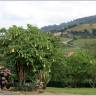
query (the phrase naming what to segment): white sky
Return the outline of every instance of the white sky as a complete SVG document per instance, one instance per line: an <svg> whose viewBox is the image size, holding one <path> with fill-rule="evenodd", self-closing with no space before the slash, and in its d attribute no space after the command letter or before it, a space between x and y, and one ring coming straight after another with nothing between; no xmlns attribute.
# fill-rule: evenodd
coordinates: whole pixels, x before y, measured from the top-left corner
<svg viewBox="0 0 96 96"><path fill-rule="evenodd" d="M72 20L78 18L87 16L96 15L96 1L0 1L0 27L8 27L8 26L16 24L17 25L23 26L27 24L33 24L39 27L41 27L47 25L58 24Z"/></svg>

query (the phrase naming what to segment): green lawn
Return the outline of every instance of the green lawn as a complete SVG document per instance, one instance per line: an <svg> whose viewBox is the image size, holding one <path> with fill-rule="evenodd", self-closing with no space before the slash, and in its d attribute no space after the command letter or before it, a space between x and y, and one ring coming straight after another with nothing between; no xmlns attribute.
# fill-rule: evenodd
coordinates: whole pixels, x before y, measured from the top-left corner
<svg viewBox="0 0 96 96"><path fill-rule="evenodd" d="M78 39L73 42L73 44L79 46L80 47L84 47L86 43L87 44L92 45L96 44L96 39L92 38L88 39Z"/></svg>
<svg viewBox="0 0 96 96"><path fill-rule="evenodd" d="M48 92L50 92L56 94L73 94L86 95L96 95L96 88L59 88L49 87L45 90Z"/></svg>
<svg viewBox="0 0 96 96"><path fill-rule="evenodd" d="M61 42L63 42L71 39L71 38L60 37Z"/></svg>

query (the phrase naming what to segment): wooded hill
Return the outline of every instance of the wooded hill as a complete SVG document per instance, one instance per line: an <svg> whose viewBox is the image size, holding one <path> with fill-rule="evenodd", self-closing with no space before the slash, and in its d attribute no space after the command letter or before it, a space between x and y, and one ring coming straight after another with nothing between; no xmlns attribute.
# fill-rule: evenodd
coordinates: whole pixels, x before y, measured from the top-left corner
<svg viewBox="0 0 96 96"><path fill-rule="evenodd" d="M83 37L90 36L88 37L92 36L92 37L96 36L96 15L92 16L81 18L71 21L67 23L62 23L59 25L52 25L46 26L41 28L41 30L45 32L50 32L55 33L62 32L60 33L64 35L67 34L67 36L85 36Z"/></svg>
<svg viewBox="0 0 96 96"><path fill-rule="evenodd" d="M42 27L41 30L46 32L54 30L58 30L65 29L65 28L77 25L84 24L96 23L96 15L92 16L90 16L76 19L72 21L66 23L62 23L58 25L54 24L56 25L50 25Z"/></svg>

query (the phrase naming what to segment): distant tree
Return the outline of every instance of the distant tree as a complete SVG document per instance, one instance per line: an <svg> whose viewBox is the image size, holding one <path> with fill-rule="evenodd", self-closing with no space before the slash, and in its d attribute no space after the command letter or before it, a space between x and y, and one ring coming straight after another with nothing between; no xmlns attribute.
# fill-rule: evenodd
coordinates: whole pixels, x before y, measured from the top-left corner
<svg viewBox="0 0 96 96"><path fill-rule="evenodd" d="M87 55L85 51L79 51L77 52L76 52L72 55L66 58L67 61L65 71L66 69L65 73L66 71L65 81L69 86L74 87L79 87L81 82L84 82L84 79L85 81L88 76L88 67L89 69L91 65L90 62L91 58L88 54Z"/></svg>
<svg viewBox="0 0 96 96"><path fill-rule="evenodd" d="M2 28L1 27L0 32L6 32L7 31L6 28Z"/></svg>

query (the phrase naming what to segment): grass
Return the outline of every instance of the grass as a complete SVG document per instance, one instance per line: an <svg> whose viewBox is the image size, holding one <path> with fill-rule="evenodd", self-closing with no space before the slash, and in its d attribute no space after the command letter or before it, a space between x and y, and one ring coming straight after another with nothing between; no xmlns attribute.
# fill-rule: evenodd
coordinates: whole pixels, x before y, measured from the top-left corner
<svg viewBox="0 0 96 96"><path fill-rule="evenodd" d="M86 43L87 44L91 45L94 44L92 45L96 44L96 39L92 38L88 38L90 39L78 39L73 42L73 44L81 47L84 47Z"/></svg>
<svg viewBox="0 0 96 96"><path fill-rule="evenodd" d="M47 87L46 91L49 92L56 94L72 94L85 95L96 95L96 88L57 88L51 87Z"/></svg>
<svg viewBox="0 0 96 96"><path fill-rule="evenodd" d="M73 40L73 45L79 47L79 48L87 50L90 54L96 56L96 39L92 38L87 39L89 38L85 39L78 39L74 41Z"/></svg>
<svg viewBox="0 0 96 96"><path fill-rule="evenodd" d="M69 40L70 40L70 38L60 37L61 42L63 42Z"/></svg>
<svg viewBox="0 0 96 96"><path fill-rule="evenodd" d="M79 38L77 39L72 41L71 44L72 46L67 46L70 45L70 44L68 44L64 45L64 50L65 52L74 51L75 52L81 49L82 51L82 49L87 51L88 53L89 54L93 56L96 56L96 38ZM62 42L70 40L70 38L66 38L62 37L61 39L61 43Z"/></svg>
<svg viewBox="0 0 96 96"><path fill-rule="evenodd" d="M96 23L92 23L94 24L81 24L79 25L68 29L67 31L82 31L86 29L88 30L92 29L96 29Z"/></svg>

